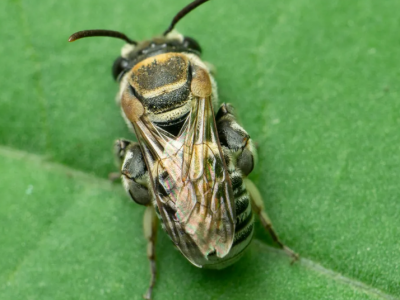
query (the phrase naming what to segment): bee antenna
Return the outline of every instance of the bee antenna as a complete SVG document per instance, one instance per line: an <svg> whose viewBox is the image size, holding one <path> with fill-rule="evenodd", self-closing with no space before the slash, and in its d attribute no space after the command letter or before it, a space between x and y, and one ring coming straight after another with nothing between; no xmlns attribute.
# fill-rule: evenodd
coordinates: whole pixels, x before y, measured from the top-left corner
<svg viewBox="0 0 400 300"><path fill-rule="evenodd" d="M167 29L163 34L163 36L165 36L172 31L175 26L179 21L181 19L190 12L202 4L210 0L195 0L189 4L176 14L171 23Z"/></svg>
<svg viewBox="0 0 400 300"><path fill-rule="evenodd" d="M118 38L124 40L128 43L133 45L137 45L137 42L132 40L129 38L124 34L120 32L109 30L102 30L96 29L98 30L85 30L77 32L71 35L68 40L69 42L73 42L79 39L89 37L100 36L113 37Z"/></svg>

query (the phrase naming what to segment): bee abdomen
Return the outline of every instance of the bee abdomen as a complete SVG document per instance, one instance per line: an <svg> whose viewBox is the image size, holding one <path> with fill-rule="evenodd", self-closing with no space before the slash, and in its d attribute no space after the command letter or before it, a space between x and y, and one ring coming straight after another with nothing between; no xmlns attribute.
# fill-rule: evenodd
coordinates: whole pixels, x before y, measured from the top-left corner
<svg viewBox="0 0 400 300"><path fill-rule="evenodd" d="M253 223L254 223L249 194L244 184L240 173L234 171L231 175L232 187L236 181L242 183L234 189L235 204L236 210L236 222L234 240L231 250L232 254L237 254L243 251L250 243L252 238L253 232ZM240 180L235 177L239 177L240 175Z"/></svg>
<svg viewBox="0 0 400 300"><path fill-rule="evenodd" d="M242 174L235 169L228 173L231 180L233 192L235 200L236 221L235 226L235 231L233 243L229 253L223 257L217 257L215 250L206 257L203 256L195 243L188 241L184 244L185 248L185 253L190 256L192 260L196 262L196 265L206 268L215 269L222 269L232 264L241 258L252 239L254 228L254 222L249 193L246 188L243 181ZM161 221L161 224L164 230L170 227L161 216L156 203L155 199L153 199L153 204L156 208L156 213ZM184 237L185 233L181 231L182 237ZM170 215L174 215L173 211Z"/></svg>
<svg viewBox="0 0 400 300"><path fill-rule="evenodd" d="M253 213L251 207L249 194L243 182L242 176L240 172L234 171L229 173L232 184L235 199L236 215L236 219L234 239L231 250L230 250L229 254L222 258L218 258L214 252L208 256L208 260L204 260L203 267L213 269L222 269L232 264L241 258L252 239L254 228L254 224Z"/></svg>

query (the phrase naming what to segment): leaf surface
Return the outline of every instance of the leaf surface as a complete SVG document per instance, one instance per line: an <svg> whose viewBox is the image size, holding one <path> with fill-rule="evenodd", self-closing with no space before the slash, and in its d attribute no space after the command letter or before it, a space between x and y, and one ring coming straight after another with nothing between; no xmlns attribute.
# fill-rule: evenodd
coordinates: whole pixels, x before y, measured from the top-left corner
<svg viewBox="0 0 400 300"><path fill-rule="evenodd" d="M221 102L233 103L244 126L258 144L259 160L252 178L259 187L269 214L282 240L302 256L301 261L290 266L290 259L274 248L259 223L253 243L243 260L223 271L198 270L185 261L161 231L157 242L158 278L154 299L400 299L400 221L399 182L400 157L399 128L400 124L399 73L398 11L400 5L397 1L378 2L371 0L318 2L307 0L291 0L282 2L212 0L178 23L177 29L199 41L204 51L203 58L215 64ZM0 246L0 299L140 299L147 287L149 272L142 229L142 209L127 198L120 185L107 182L107 173L115 171L111 149L114 140L121 137L135 139L126 127L113 100L117 87L110 75L111 63L119 54L122 41L105 38L92 38L68 44L68 36L77 30L97 28L120 30L133 39L141 40L163 32L172 16L188 1L106 1L48 1L5 0L0 2L0 51L2 87L0 93Z"/></svg>

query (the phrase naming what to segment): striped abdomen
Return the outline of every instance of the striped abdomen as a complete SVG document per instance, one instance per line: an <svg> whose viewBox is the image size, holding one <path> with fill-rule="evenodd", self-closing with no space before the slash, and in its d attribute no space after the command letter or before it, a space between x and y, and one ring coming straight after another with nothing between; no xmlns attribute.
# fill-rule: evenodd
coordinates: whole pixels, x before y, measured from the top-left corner
<svg viewBox="0 0 400 300"><path fill-rule="evenodd" d="M231 250L225 257L221 258L216 256L215 252L210 254L207 260L197 249L196 245L192 244L192 250L196 256L196 263L201 267L213 269L222 269L234 263L243 255L245 250L250 243L252 239L254 227L253 216L249 194L244 185L241 173L234 169L229 174L232 184L233 191L235 199L236 215L236 222L234 240ZM158 210L156 208L156 212L161 222L163 221L159 214ZM162 223L163 230L165 225ZM157 207L155 202L152 203Z"/></svg>
<svg viewBox="0 0 400 300"><path fill-rule="evenodd" d="M250 198L249 194L244 185L241 173L236 170L229 172L232 184L233 191L235 199L236 213L236 225L233 245L228 255L222 258L219 258L214 254L209 255L208 260L204 260L203 268L220 269L227 267L235 262L243 255L245 250L250 243L252 239L254 227L253 215L251 207Z"/></svg>

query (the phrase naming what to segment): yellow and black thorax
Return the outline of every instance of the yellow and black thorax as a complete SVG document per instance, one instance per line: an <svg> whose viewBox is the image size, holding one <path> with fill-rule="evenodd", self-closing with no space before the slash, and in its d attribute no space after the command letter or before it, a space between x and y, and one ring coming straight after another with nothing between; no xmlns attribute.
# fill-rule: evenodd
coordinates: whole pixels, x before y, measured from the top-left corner
<svg viewBox="0 0 400 300"><path fill-rule="evenodd" d="M190 89L192 77L192 65L188 56L195 56L199 57L201 53L200 47L196 41L187 37L177 37L176 39L166 38L156 38L150 41L146 41L139 44L125 53L115 61L113 68L113 74L115 79L119 81L126 80L129 82L128 88L130 93L141 102L146 113L153 124L161 128L174 135L178 134L190 111L191 90Z"/></svg>

